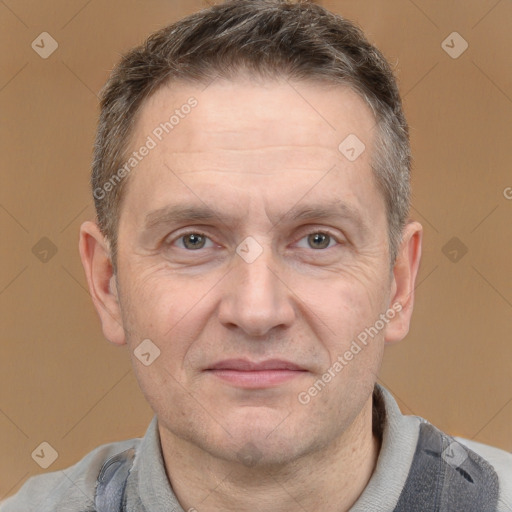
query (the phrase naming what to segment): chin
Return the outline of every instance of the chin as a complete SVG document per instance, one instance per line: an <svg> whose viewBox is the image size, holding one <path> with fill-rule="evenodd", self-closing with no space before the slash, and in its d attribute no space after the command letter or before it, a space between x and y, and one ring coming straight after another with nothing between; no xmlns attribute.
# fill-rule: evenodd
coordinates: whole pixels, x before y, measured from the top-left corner
<svg viewBox="0 0 512 512"><path fill-rule="evenodd" d="M270 441L264 438L253 438L241 439L239 446L234 453L230 450L226 458L232 462L238 462L247 467L254 468L264 468L269 469L283 466L291 463L301 456L303 451L297 442L297 439L285 439L281 438Z"/></svg>
<svg viewBox="0 0 512 512"><path fill-rule="evenodd" d="M224 442L226 437L219 439L220 443L212 450L212 446L208 447L211 453L230 462L238 462L247 467L264 467L269 468L290 463L309 451L308 444L314 445L315 441L308 443L307 434L303 429L288 424L281 418L278 422L259 419L261 421L249 421L229 424L229 432L231 436L228 446Z"/></svg>

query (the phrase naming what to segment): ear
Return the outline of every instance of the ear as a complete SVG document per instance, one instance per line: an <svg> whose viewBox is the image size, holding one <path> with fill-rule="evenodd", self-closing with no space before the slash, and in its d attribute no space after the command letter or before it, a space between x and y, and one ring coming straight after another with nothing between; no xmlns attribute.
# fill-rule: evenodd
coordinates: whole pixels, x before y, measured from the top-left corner
<svg viewBox="0 0 512 512"><path fill-rule="evenodd" d="M79 250L86 276L91 297L100 318L104 335L109 341L117 345L122 345L126 343L124 330L122 324L116 281L111 261L109 245L96 223L87 220L81 226L80 231Z"/></svg>
<svg viewBox="0 0 512 512"><path fill-rule="evenodd" d="M393 343L401 340L408 334L414 303L414 289L421 258L421 250L423 227L417 222L413 221L409 221L404 228L402 239L393 270L390 308L398 312L389 322L386 327L385 336L386 343Z"/></svg>

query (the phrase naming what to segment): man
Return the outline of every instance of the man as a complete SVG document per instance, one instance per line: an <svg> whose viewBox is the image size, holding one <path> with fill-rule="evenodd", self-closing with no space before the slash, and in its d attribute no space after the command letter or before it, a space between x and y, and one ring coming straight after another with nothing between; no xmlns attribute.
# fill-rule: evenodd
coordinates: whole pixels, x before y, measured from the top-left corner
<svg viewBox="0 0 512 512"><path fill-rule="evenodd" d="M295 4L272 0L239 0L211 7L157 32L121 60L103 91L92 178L98 222L84 222L80 234L80 251L91 294L108 341L129 347L137 380L156 415L143 438L100 446L70 469L31 478L1 511L292 511L512 511L512 456L500 450L446 435L421 418L402 416L392 396L376 382L385 344L401 340L408 332L421 253L422 225L408 219L410 161L408 131L395 81L387 62L354 25L314 4Z"/></svg>

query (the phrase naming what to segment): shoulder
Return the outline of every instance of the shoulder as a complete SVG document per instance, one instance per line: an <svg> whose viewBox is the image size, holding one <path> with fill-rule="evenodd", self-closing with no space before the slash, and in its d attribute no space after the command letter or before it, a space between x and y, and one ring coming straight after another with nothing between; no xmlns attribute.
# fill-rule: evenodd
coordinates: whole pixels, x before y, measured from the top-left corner
<svg viewBox="0 0 512 512"><path fill-rule="evenodd" d="M499 506L498 511L508 511L512 505L512 453L507 452L498 448L473 441L463 438L455 437L456 441L465 446L477 454L491 465L494 469L498 477L500 490L499 497Z"/></svg>
<svg viewBox="0 0 512 512"><path fill-rule="evenodd" d="M94 511L94 497L97 478L102 465L111 457L130 448L137 448L141 440L140 438L127 440L101 445L89 453L74 465L65 469L34 476L28 479L18 492L18 493L0 503L0 512L78 512Z"/></svg>
<svg viewBox="0 0 512 512"><path fill-rule="evenodd" d="M387 451L382 451L379 459L382 469L380 477L384 485L372 485L372 497L377 496L379 500L378 507L382 504L382 496L388 496L391 482L394 493L384 509L414 511L421 505L421 510L438 510L440 500L447 510L493 510L493 512L512 512L512 454L500 449L458 437L454 437L437 428L426 420L418 416L404 416L387 390L379 388L381 400L385 405L385 410L382 448L387 447ZM367 506L356 510L381 510L384 508L372 508ZM372 477L369 486L380 481ZM389 466L394 468L390 477Z"/></svg>

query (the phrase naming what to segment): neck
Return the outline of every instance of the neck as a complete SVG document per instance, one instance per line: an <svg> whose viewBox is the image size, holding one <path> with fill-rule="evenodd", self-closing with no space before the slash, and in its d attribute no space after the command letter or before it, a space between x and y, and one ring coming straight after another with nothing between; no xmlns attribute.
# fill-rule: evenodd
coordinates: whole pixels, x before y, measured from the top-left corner
<svg viewBox="0 0 512 512"><path fill-rule="evenodd" d="M253 510L272 510L276 512L290 512L299 509L329 512L344 512L349 510L364 490L375 468L380 447L380 440L372 434L372 401L371 397L360 414L348 429L332 443L321 450L312 452L297 459L293 463L278 467L245 466L238 462L222 460L177 437L159 425L160 435L166 470L174 492L184 510L198 510L206 512Z"/></svg>

